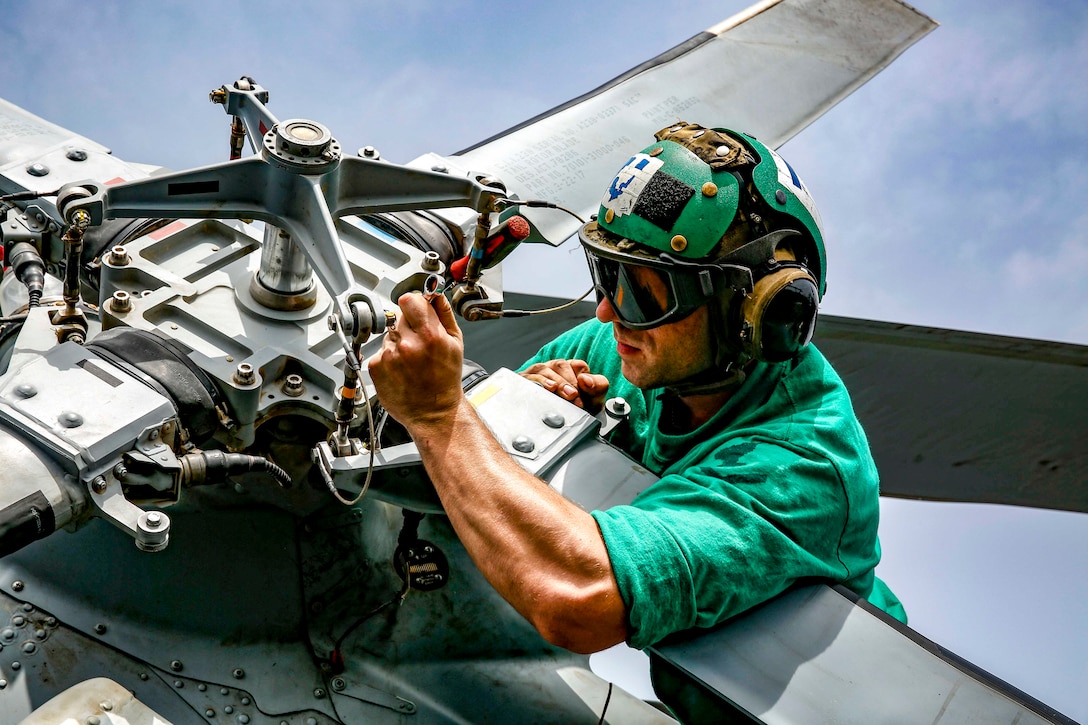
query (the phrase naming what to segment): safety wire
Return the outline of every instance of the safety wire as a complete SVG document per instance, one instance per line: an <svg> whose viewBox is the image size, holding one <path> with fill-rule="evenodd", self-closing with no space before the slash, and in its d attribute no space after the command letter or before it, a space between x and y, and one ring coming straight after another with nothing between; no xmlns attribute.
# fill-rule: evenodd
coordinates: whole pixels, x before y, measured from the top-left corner
<svg viewBox="0 0 1088 725"><path fill-rule="evenodd" d="M363 499L368 490L372 480L375 460L375 450L377 443L377 437L371 404L368 397L366 404L366 408L369 437L369 457L366 477L359 493L354 499L348 500L339 493L330 475L325 477L326 487L338 501L346 506L353 506ZM339 317L336 320L335 330L345 350L345 363L355 372L358 379L361 369L361 364L345 335ZM365 385L362 389L365 393Z"/></svg>
<svg viewBox="0 0 1088 725"><path fill-rule="evenodd" d="M594 288L592 287L579 297L570 301L553 307L535 310L504 310L500 312L501 317L515 318L557 312L572 307L583 300L592 293ZM552 202L541 200L527 200L523 201L509 198L502 200L508 206L523 206L531 208L545 208L559 210L573 217L581 224L586 224L585 220L578 214L572 210Z"/></svg>

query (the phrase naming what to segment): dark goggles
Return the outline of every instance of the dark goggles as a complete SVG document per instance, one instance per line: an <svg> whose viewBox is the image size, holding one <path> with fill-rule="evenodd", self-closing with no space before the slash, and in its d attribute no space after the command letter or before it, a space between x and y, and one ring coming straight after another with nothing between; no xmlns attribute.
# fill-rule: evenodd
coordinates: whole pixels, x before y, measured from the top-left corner
<svg viewBox="0 0 1088 725"><path fill-rule="evenodd" d="M683 319L715 296L716 292L708 271L655 263L637 264L601 255L583 244L594 286L600 299L607 299L619 321L626 327L633 329L649 329Z"/></svg>

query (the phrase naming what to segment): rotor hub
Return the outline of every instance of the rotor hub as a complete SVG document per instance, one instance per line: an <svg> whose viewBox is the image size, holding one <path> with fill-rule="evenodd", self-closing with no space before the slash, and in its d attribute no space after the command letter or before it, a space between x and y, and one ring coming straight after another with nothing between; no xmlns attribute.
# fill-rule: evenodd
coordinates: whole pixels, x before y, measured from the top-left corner
<svg viewBox="0 0 1088 725"><path fill-rule="evenodd" d="M328 129L320 123L304 119L291 119L277 124L265 134L263 141L264 147L270 155L290 166L297 168L309 170L326 166L337 162L341 157L341 148Z"/></svg>

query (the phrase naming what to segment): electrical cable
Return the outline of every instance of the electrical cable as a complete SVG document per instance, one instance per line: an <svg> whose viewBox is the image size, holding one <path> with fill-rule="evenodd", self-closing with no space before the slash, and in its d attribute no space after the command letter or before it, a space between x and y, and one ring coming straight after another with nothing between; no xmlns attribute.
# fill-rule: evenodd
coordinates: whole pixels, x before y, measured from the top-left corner
<svg viewBox="0 0 1088 725"><path fill-rule="evenodd" d="M613 683L609 682L608 690L605 701L598 724L599 725L604 725L605 721L605 718L612 694L613 688Z"/></svg>

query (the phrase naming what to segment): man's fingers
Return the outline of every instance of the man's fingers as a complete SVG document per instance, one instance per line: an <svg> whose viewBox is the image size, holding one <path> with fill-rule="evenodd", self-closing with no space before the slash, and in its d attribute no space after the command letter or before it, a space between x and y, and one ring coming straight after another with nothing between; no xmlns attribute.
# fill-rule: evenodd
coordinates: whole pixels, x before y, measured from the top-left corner
<svg viewBox="0 0 1088 725"><path fill-rule="evenodd" d="M430 302L435 311L440 322L448 334L454 337L461 338L461 332L449 300L443 295L439 294Z"/></svg>

